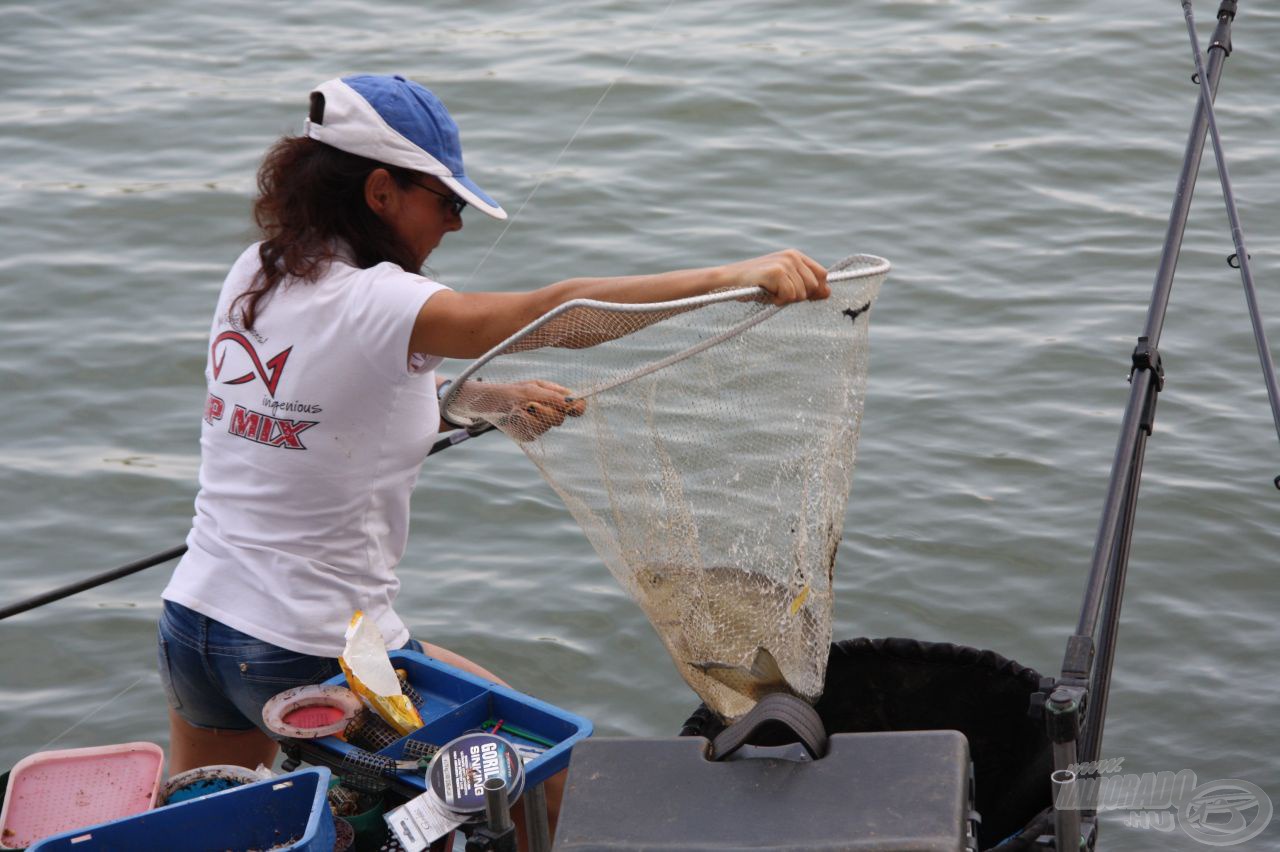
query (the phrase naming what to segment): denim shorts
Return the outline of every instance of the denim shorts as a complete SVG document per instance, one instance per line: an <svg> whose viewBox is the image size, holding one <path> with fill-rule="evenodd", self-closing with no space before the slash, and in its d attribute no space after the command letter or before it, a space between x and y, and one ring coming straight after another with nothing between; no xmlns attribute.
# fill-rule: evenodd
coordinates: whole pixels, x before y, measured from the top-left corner
<svg viewBox="0 0 1280 852"><path fill-rule="evenodd" d="M323 682L341 672L337 659L297 653L249 636L179 604L165 600L158 630L158 660L160 676L169 705L185 722L201 729L244 730L262 726L261 708L274 695L292 687ZM420 642L410 638L404 649L422 651Z"/></svg>

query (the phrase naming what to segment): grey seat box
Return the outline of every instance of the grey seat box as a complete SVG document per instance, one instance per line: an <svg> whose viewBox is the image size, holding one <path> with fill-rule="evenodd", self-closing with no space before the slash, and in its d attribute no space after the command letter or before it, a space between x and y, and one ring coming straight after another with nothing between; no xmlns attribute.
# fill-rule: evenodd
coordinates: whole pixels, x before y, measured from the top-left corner
<svg viewBox="0 0 1280 852"><path fill-rule="evenodd" d="M701 737L649 738L590 738L574 746L555 846L557 852L669 850L810 850L814 852L960 852L970 847L971 773L967 739L957 731L834 734L830 739L830 751L822 760L802 762L768 757L712 762L704 757L708 743Z"/></svg>

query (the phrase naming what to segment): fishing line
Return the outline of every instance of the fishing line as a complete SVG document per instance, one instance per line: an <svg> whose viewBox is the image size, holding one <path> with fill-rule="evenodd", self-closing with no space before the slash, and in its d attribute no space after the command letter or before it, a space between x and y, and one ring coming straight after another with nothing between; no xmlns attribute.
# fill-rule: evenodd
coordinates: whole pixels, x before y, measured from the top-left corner
<svg viewBox="0 0 1280 852"><path fill-rule="evenodd" d="M121 698L145 679L149 674L145 674L140 676L129 685L96 707L83 717L57 736L39 748L36 752L44 751L65 737L81 725L96 715L105 708Z"/></svg>
<svg viewBox="0 0 1280 852"><path fill-rule="evenodd" d="M482 257L464 284L464 287L470 284L484 264L535 194L555 169L565 154L593 117L596 112L628 69L640 51L641 47L637 45L618 74L606 87L598 99L568 140L544 175L537 182L515 212L507 221L503 229ZM667 5L653 22L650 28L654 30L674 4L674 0L669 0Z"/></svg>
<svg viewBox="0 0 1280 852"><path fill-rule="evenodd" d="M1215 116L1215 111L1204 69L1190 0L1183 0L1182 4L1196 68L1196 78L1199 84L1209 133L1211 139L1235 249L1235 264L1240 270L1254 335L1277 435L1280 438L1280 389L1277 385L1276 370L1263 326L1242 229ZM1214 42L1209 49L1217 48L1229 52L1230 46ZM1280 489L1280 475L1275 480L1276 487Z"/></svg>

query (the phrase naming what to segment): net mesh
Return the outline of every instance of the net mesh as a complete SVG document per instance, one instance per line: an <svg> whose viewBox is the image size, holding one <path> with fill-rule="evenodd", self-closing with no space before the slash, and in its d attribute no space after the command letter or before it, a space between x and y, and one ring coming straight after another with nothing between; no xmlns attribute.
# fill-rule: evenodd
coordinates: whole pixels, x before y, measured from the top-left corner
<svg viewBox="0 0 1280 852"><path fill-rule="evenodd" d="M869 311L890 265L880 257L856 254L829 269L830 299L778 307L760 301L757 287L655 305L622 305L585 301L563 304L463 371L443 400L446 418L473 428L494 425L516 440L565 503L612 574L641 607L691 688L719 715L735 720L769 692L788 691L812 702L822 693L831 629L833 568L846 514L866 386ZM579 412L562 420L542 405L529 403L528 383L541 381L567 388Z"/></svg>

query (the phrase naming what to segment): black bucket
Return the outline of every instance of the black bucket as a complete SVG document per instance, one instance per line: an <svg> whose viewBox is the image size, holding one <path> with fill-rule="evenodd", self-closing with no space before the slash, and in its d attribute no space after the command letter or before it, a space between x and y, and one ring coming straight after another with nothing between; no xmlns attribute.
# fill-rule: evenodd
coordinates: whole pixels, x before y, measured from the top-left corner
<svg viewBox="0 0 1280 852"><path fill-rule="evenodd" d="M958 730L967 737L974 766L976 807L981 817L979 840L981 848L1011 852L1030 847L1038 835L1053 834L1050 816L1052 753L1043 723L1028 716L1031 695L1039 690L1040 674L992 652L954 645L905 639L854 639L831 644L824 696L814 705L829 734L929 730ZM703 705L689 718L680 734L714 737L725 725Z"/></svg>

